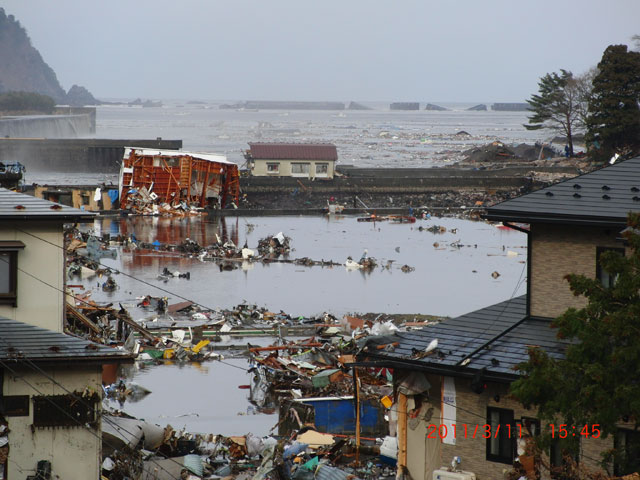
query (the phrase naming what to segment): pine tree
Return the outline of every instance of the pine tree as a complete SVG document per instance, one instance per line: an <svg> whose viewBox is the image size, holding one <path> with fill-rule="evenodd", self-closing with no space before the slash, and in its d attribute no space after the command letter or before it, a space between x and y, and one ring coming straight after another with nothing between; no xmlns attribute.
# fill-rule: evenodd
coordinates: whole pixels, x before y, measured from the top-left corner
<svg viewBox="0 0 640 480"><path fill-rule="evenodd" d="M630 157L640 153L640 53L627 50L627 45L613 45L606 48L598 67L598 72L593 81L593 88L588 110L587 127L587 140L590 146L590 151L594 157L600 160L607 160L615 154Z"/></svg>
<svg viewBox="0 0 640 480"><path fill-rule="evenodd" d="M542 77L538 83L540 93L532 95L531 99L527 100L533 115L528 118L529 124L524 126L529 130L536 130L545 128L560 132L566 137L570 155L573 155L573 134L576 128L582 127L581 118L579 114L578 104L580 100L580 92L578 85L571 72L561 69L560 74L553 72Z"/></svg>

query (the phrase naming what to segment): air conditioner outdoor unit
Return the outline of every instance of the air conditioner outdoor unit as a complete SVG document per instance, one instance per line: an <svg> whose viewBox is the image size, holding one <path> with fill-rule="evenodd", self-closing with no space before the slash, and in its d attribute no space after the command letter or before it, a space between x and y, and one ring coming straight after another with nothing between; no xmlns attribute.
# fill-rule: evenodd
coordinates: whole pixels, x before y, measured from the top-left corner
<svg viewBox="0 0 640 480"><path fill-rule="evenodd" d="M474 473L464 471L452 472L445 469L442 469L433 471L433 480L476 480L476 477Z"/></svg>

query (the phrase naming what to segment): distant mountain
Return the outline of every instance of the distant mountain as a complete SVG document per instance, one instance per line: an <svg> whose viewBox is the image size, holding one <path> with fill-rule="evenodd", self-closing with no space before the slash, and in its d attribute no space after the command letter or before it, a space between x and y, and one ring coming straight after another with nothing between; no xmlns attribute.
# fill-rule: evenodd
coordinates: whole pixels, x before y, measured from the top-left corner
<svg viewBox="0 0 640 480"><path fill-rule="evenodd" d="M0 66L0 93L15 91L35 92L41 94L50 96L59 104L82 105L100 104L86 89L77 90L82 87L73 86L69 96L61 86L54 71L43 59L37 49L32 46L30 39L18 20L12 15L6 15L4 9L0 8Z"/></svg>

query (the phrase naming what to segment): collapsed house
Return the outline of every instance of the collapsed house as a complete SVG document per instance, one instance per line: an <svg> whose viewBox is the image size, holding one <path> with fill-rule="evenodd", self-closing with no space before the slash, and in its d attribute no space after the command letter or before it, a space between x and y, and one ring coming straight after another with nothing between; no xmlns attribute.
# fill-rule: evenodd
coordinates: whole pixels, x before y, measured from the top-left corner
<svg viewBox="0 0 640 480"><path fill-rule="evenodd" d="M237 206L239 199L239 175L237 165L227 160L224 155L189 152L174 150L157 150L138 148L125 148L119 179L120 208L139 210L152 205L167 205L173 208L190 207L217 209L223 208L232 202Z"/></svg>

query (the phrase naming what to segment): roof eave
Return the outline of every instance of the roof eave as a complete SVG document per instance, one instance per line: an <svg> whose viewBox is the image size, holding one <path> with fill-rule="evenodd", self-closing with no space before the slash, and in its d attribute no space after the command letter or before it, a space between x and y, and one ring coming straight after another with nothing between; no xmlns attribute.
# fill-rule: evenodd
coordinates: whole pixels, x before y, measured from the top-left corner
<svg viewBox="0 0 640 480"><path fill-rule="evenodd" d="M49 366L53 367L64 366L82 366L91 365L120 364L131 364L135 362L136 355L132 354L125 354L117 356L109 355L97 357L97 356L88 357L74 356L59 358L39 358L41 359L15 357L0 359L4 363L18 366L28 364L34 364L38 366Z"/></svg>
<svg viewBox="0 0 640 480"><path fill-rule="evenodd" d="M470 366L464 366L436 364L416 360L400 359L372 354L368 354L368 358L374 359L373 362L369 360L355 362L349 366L370 366L385 367L412 370L418 370L429 373L446 376L450 376L462 378L473 378L476 373L481 370ZM517 373L510 374L486 370L483 377L487 381L502 383L510 383L521 377Z"/></svg>
<svg viewBox="0 0 640 480"><path fill-rule="evenodd" d="M93 221L97 214L92 212L84 215L45 215L47 214L39 215L0 215L0 221L26 221L30 222L37 221L41 221L65 223L71 223L69 222L78 223Z"/></svg>
<svg viewBox="0 0 640 480"><path fill-rule="evenodd" d="M529 223L527 224L539 223L565 224L587 226L610 227L624 227L627 223L626 217L622 218L583 216L573 215L533 213L516 211L491 211L490 209L481 217L487 220L494 221L510 222Z"/></svg>

